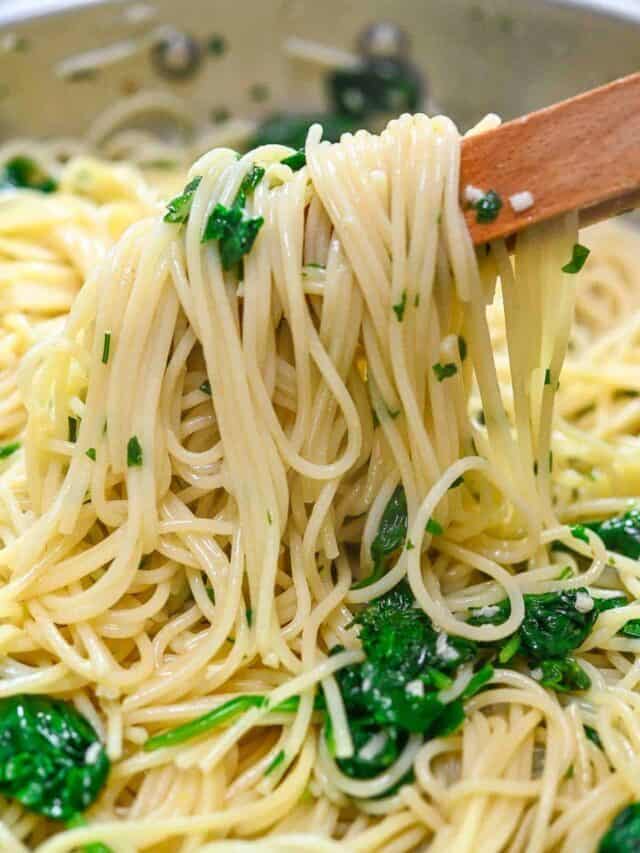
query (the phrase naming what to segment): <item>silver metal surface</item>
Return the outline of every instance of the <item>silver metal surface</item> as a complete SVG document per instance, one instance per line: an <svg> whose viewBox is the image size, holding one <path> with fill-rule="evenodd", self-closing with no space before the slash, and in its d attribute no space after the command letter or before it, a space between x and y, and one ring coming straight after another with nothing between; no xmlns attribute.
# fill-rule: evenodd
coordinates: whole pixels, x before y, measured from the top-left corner
<svg viewBox="0 0 640 853"><path fill-rule="evenodd" d="M345 50L354 50L359 33L377 21L391 21L409 36L411 60L426 74L434 100L464 128L490 110L509 118L640 68L640 0L324 0L140 0L0 0L0 139L26 135L70 135L80 133L106 106L143 88L171 91L199 115L225 109L237 116L261 117L275 110L316 109L325 105L322 68L287 56L282 45L290 35L313 40ZM162 75L153 59L158 43L172 30L197 37L201 58L185 76ZM92 70L93 50L106 48L108 63L97 71ZM180 63L186 57L178 51L172 58Z"/></svg>

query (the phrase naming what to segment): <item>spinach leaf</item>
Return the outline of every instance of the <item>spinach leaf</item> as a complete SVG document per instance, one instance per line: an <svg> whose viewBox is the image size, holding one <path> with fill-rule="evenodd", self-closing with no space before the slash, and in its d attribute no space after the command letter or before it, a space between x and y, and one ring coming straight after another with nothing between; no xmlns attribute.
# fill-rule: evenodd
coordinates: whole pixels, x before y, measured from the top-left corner
<svg viewBox="0 0 640 853"><path fill-rule="evenodd" d="M602 540L605 546L609 550L634 559L640 559L640 508L635 507L622 515L614 517L604 521L596 521L584 524L584 526L594 531Z"/></svg>
<svg viewBox="0 0 640 853"><path fill-rule="evenodd" d="M401 484L397 486L386 505L381 518L377 533L371 545L370 551L373 562L373 570L371 575L355 583L352 588L357 589L365 587L378 580L383 575L390 557L403 546L406 538L408 523L408 516L406 498L404 488Z"/></svg>
<svg viewBox="0 0 640 853"><path fill-rule="evenodd" d="M520 640L520 652L533 660L556 659L561 658L582 644L592 629L598 614L596 605L589 612L582 612L576 608L576 598L579 593L589 595L585 588L578 590L524 595L525 615L518 632ZM490 608L490 614L485 613L489 608L472 609L472 614L468 622L473 625L502 624L510 614L510 601L506 599Z"/></svg>
<svg viewBox="0 0 640 853"><path fill-rule="evenodd" d="M329 75L328 84L330 98L336 112L342 115L364 120L377 113L392 113L396 115L417 110L422 100L422 87L420 77L409 64L395 57L370 58L357 68L336 69Z"/></svg>
<svg viewBox="0 0 640 853"><path fill-rule="evenodd" d="M7 188L24 188L36 190L46 193L54 192L58 186L57 182L50 176L43 172L36 162L30 158L22 156L16 156L6 162L0 176L0 190Z"/></svg>
<svg viewBox="0 0 640 853"><path fill-rule="evenodd" d="M626 807L616 816L609 829L602 838L598 847L598 853L638 853L640 849L640 802L635 802Z"/></svg>
<svg viewBox="0 0 640 853"><path fill-rule="evenodd" d="M17 800L31 810L57 820L68 820L89 807L97 797L107 778L110 762L91 724L70 703L40 695L18 695L0 700L0 793Z"/></svg>
<svg viewBox="0 0 640 853"><path fill-rule="evenodd" d="M351 117L327 112L328 113L292 114L275 113L262 122L257 129L252 139L249 147L253 148L272 143L284 145L296 149L303 149L305 145L308 131L313 124L320 123L323 128L323 138L332 142L338 142L343 133L356 131L362 125Z"/></svg>
<svg viewBox="0 0 640 853"><path fill-rule="evenodd" d="M597 617L596 607L587 612L582 612L576 608L576 598L578 593L589 594L585 588L580 590L545 593L538 595L525 595L525 617L519 629L523 649L532 657L539 659L562 657L582 644L590 632Z"/></svg>
<svg viewBox="0 0 640 853"><path fill-rule="evenodd" d="M541 685L559 692L570 692L586 690L590 687L591 683L590 677L574 658L568 657L560 659L549 659L541 661L539 665L542 674L539 680Z"/></svg>
<svg viewBox="0 0 640 853"><path fill-rule="evenodd" d="M436 629L427 615L418 607L407 583L403 582L388 593L369 603L355 618L366 660L339 671L336 676L348 716L355 752L352 758L338 760L342 771L357 778L369 778L392 764L401 752L410 733L418 733L426 737L443 736L456 730L464 719L464 700L482 688L491 677L493 670L488 664L476 672L462 695L452 701L443 700L441 690L451 685L461 664L477 661L479 648L475 642L460 637L450 636Z"/></svg>
<svg viewBox="0 0 640 853"><path fill-rule="evenodd" d="M616 595L618 596L593 597L594 606L599 614L608 610L615 609L626 606L629 602L625 595ZM627 621L618 631L618 635L627 637L633 639L640 638L640 618L636 618Z"/></svg>
<svg viewBox="0 0 640 853"><path fill-rule="evenodd" d="M223 703L212 710L178 726L149 738L145 743L143 747L145 751L151 751L176 745L200 736L221 726L254 707L258 708L265 707L268 701L266 696L257 694L245 694L231 699ZM275 712L282 713L289 713L294 712L299 708L300 696L292 696L271 709ZM321 693L315 696L314 709L320 711L325 709L324 697Z"/></svg>

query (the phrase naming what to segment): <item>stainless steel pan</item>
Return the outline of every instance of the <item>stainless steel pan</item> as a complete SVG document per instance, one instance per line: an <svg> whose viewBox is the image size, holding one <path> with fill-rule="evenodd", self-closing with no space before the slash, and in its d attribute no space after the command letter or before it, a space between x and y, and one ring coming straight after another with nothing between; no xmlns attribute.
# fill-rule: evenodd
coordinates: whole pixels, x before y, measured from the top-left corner
<svg viewBox="0 0 640 853"><path fill-rule="evenodd" d="M0 0L0 139L26 135L72 135L80 132L109 104L145 87L170 91L179 96L189 110L205 114L225 109L238 116L259 117L277 109L319 108L324 102L323 75L317 66L288 57L282 49L286 37L297 36L352 51L360 32L374 21L393 20L410 39L410 57L424 75L435 103L465 127L490 110L508 118L640 68L640 0L604 0L552 2L541 0L321 0L142 0L135 2L60 0ZM91 68L92 51L99 49L109 62L96 71Z"/></svg>

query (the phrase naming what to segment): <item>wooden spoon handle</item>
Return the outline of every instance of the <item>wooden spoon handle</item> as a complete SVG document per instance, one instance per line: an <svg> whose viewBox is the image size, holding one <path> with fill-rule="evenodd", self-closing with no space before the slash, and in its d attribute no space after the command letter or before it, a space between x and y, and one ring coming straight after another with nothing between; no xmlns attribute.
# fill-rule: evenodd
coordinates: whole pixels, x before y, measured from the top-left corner
<svg viewBox="0 0 640 853"><path fill-rule="evenodd" d="M462 145L460 186L462 203L474 243L479 244L501 237L507 237L532 224L575 210L579 211L581 224L588 224L623 212L640 205L640 73L636 73L596 89L509 122L495 129L464 139ZM500 197L503 206L492 222L477 222L477 210L467 206L465 190L470 185L485 191L494 190ZM520 213L513 209L509 197L527 190L533 195L533 205Z"/></svg>

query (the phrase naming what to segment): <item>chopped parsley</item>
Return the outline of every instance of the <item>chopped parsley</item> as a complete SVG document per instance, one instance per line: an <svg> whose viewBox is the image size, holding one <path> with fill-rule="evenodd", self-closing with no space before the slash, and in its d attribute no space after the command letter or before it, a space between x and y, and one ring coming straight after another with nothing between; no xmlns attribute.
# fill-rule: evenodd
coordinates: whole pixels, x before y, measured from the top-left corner
<svg viewBox="0 0 640 853"><path fill-rule="evenodd" d="M442 535L444 531L442 525L433 518L429 518L425 528L426 532L434 536L437 535Z"/></svg>
<svg viewBox="0 0 640 853"><path fill-rule="evenodd" d="M18 450L21 446L21 442L13 442L8 444L0 446L0 459L5 459L9 457Z"/></svg>
<svg viewBox="0 0 640 853"><path fill-rule="evenodd" d="M69 442L75 443L77 441L78 419L72 416L68 416L68 438Z"/></svg>
<svg viewBox="0 0 640 853"><path fill-rule="evenodd" d="M207 378L199 387L199 390L203 393L211 397L212 393L210 382Z"/></svg>
<svg viewBox="0 0 640 853"><path fill-rule="evenodd" d="M237 266L245 254L251 251L255 240L264 220L262 216L252 218L247 215L243 207L234 205L230 208L218 203L208 218L201 241L203 243L213 240L218 241L220 256L223 269L230 270Z"/></svg>
<svg viewBox="0 0 640 853"><path fill-rule="evenodd" d="M143 454L141 446L137 436L133 435L129 440L127 446L127 467L141 467L143 463Z"/></svg>
<svg viewBox="0 0 640 853"><path fill-rule="evenodd" d="M467 343L464 337L458 335L458 344L459 354L461 362L463 362L466 360L468 351Z"/></svg>
<svg viewBox="0 0 640 853"><path fill-rule="evenodd" d="M109 359L111 340L111 331L107 331L104 335L103 343L102 358L101 357L102 363L107 364Z"/></svg>
<svg viewBox="0 0 640 853"><path fill-rule="evenodd" d="M288 167L295 172L306 166L306 155L304 149L299 149L297 152L282 159L280 162Z"/></svg>
<svg viewBox="0 0 640 853"><path fill-rule="evenodd" d="M582 269L591 251L586 247L578 243L573 245L571 259L562 268L562 272L569 274L576 274Z"/></svg>
<svg viewBox="0 0 640 853"><path fill-rule="evenodd" d="M86 451L86 456L93 461L96 461L96 449L92 447Z"/></svg>
<svg viewBox="0 0 640 853"><path fill-rule="evenodd" d="M476 221L479 223L489 223L494 221L497 217L503 205L501 198L494 190L489 190L485 195L472 205L476 212Z"/></svg>
<svg viewBox="0 0 640 853"><path fill-rule="evenodd" d="M43 172L36 162L30 158L23 156L15 156L6 162L0 176L0 190L8 188L18 188L35 190L45 193L54 192L58 186L56 181L50 176Z"/></svg>
<svg viewBox="0 0 640 853"><path fill-rule="evenodd" d="M449 490L458 487L463 484L465 478L461 475L454 480L449 487Z"/></svg>
<svg viewBox="0 0 640 853"><path fill-rule="evenodd" d="M226 41L224 37L220 35L214 34L208 38L206 45L208 53L214 56L220 56L226 51Z"/></svg>
<svg viewBox="0 0 640 853"><path fill-rule="evenodd" d="M265 172L264 168L254 164L244 177L242 181L233 206L243 207L245 203L247 196L251 195L264 176Z"/></svg>
<svg viewBox="0 0 640 853"><path fill-rule="evenodd" d="M167 206L167 211L164 217L164 221L172 223L178 223L182 224L187 222L190 212L194 194L198 187L201 181L201 176L195 176L185 187L182 194L172 199Z"/></svg>
<svg viewBox="0 0 640 853"><path fill-rule="evenodd" d="M402 293L400 302L392 306L393 310L395 313L399 322L403 321L404 314L406 306L407 298L407 293L405 288Z"/></svg>
<svg viewBox="0 0 640 853"><path fill-rule="evenodd" d="M551 385L551 373L549 368L548 367L545 371L544 384L545 386L550 385Z"/></svg>
<svg viewBox="0 0 640 853"><path fill-rule="evenodd" d="M584 542L588 544L589 540L586 530L585 526L581 524L571 525L571 535L575 538Z"/></svg>
<svg viewBox="0 0 640 853"><path fill-rule="evenodd" d="M453 376L457 373L457 366L453 363L442 364L438 362L431 367L439 383Z"/></svg>

